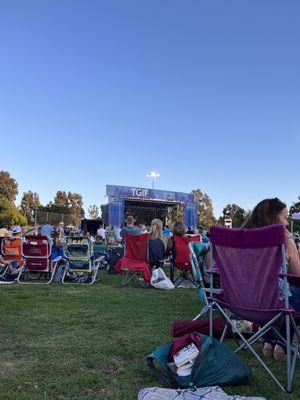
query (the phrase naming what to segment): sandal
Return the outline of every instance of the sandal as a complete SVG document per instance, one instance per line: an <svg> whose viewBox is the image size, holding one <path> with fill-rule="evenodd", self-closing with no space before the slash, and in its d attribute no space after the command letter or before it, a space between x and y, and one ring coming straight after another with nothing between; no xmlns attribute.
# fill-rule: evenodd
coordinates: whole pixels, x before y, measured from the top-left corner
<svg viewBox="0 0 300 400"><path fill-rule="evenodd" d="M287 357L286 353L285 352L284 348L278 345L277 344L274 348L274 359L278 361L286 361Z"/></svg>
<svg viewBox="0 0 300 400"><path fill-rule="evenodd" d="M274 345L272 343L266 342L265 343L263 349L263 356L267 358L271 358L273 357L274 349Z"/></svg>

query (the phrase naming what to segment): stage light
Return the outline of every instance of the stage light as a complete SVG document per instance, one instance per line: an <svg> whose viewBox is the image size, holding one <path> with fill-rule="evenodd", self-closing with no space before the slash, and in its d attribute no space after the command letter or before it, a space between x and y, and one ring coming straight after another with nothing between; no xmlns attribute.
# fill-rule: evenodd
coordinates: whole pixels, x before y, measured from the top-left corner
<svg viewBox="0 0 300 400"><path fill-rule="evenodd" d="M154 190L154 186L155 178L159 177L161 175L157 172L153 172L155 171L147 173L147 177L151 178L152 182L152 190Z"/></svg>

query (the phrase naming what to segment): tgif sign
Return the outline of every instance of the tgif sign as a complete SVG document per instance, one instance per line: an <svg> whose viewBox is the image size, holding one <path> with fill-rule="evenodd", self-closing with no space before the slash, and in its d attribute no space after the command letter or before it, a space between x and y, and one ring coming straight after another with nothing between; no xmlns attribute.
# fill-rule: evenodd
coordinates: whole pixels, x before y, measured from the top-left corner
<svg viewBox="0 0 300 400"><path fill-rule="evenodd" d="M149 190L148 189L140 188L131 188L132 195L136 197L140 197L147 198L149 194Z"/></svg>

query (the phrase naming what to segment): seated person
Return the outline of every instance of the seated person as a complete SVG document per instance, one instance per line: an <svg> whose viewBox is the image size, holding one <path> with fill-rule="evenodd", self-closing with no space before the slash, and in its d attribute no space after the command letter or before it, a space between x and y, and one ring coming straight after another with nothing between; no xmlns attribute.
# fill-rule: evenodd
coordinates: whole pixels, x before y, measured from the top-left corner
<svg viewBox="0 0 300 400"><path fill-rule="evenodd" d="M111 227L109 226L106 227L105 232L106 243L109 245L113 245L115 244L117 240L117 236L116 235L114 226L112 225Z"/></svg>
<svg viewBox="0 0 300 400"><path fill-rule="evenodd" d="M132 215L128 215L126 219L126 226L121 229L120 234L121 237L124 242L125 238L125 234L141 234L141 233L140 229L136 226L134 225L135 221L134 217Z"/></svg>
<svg viewBox="0 0 300 400"><path fill-rule="evenodd" d="M161 220L159 219L153 219L151 223L151 227L149 243L149 256L150 264L151 268L155 268L160 267L160 266L165 254L165 247L164 243L162 239L162 234L163 224Z"/></svg>
<svg viewBox="0 0 300 400"><path fill-rule="evenodd" d="M98 237L101 237L103 241L104 239L105 241L105 230L102 223L101 225L100 223L99 230L98 228L97 233Z"/></svg>
<svg viewBox="0 0 300 400"><path fill-rule="evenodd" d="M176 221L173 226L173 235L180 236L184 237L186 233L184 225L181 221ZM168 256L173 252L174 248L174 243L172 235L168 240L167 244L166 253Z"/></svg>
<svg viewBox="0 0 300 400"><path fill-rule="evenodd" d="M191 229L193 228L189 226L187 231L186 234L193 235L195 233L193 229Z"/></svg>
<svg viewBox="0 0 300 400"><path fill-rule="evenodd" d="M3 267L8 266L8 270L6 274L1 278L0 279L1 280L3 281L12 280L16 279L19 273L22 268L22 266L20 267L19 268L18 263L16 260L10 261L12 260L5 260L1 254L0 257L0 266Z"/></svg>
<svg viewBox="0 0 300 400"><path fill-rule="evenodd" d="M286 204L276 198L271 199L265 199L259 202L243 225L243 227L248 229L261 227L274 224L282 224L285 228L286 254L287 269L288 273L300 277L300 259L298 247L291 234L287 229L288 221L288 210ZM264 336L264 340L265 342L263 352L265 356L274 354L274 358L278 360L285 359L285 348L284 343L278 340L271 332L267 332ZM300 312L300 288L289 284L290 295L289 302L296 312ZM285 329L284 326L281 332L283 338L285 335ZM294 330L292 325L291 328L291 337L293 336ZM280 279L280 286L283 290L283 281Z"/></svg>

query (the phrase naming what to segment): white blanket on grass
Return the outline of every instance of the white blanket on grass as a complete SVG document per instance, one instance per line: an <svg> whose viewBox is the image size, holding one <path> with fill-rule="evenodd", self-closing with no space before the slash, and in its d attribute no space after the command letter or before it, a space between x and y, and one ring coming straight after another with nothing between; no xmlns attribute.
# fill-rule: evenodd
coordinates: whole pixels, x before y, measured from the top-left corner
<svg viewBox="0 0 300 400"><path fill-rule="evenodd" d="M156 387L146 388L140 390L138 396L138 400L247 400L267 400L262 397L249 397L233 395L228 395L218 386L213 386L211 387L206 387L198 388L194 391L190 389L183 390L179 390L160 388Z"/></svg>

